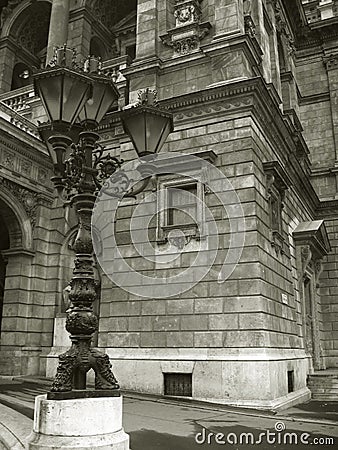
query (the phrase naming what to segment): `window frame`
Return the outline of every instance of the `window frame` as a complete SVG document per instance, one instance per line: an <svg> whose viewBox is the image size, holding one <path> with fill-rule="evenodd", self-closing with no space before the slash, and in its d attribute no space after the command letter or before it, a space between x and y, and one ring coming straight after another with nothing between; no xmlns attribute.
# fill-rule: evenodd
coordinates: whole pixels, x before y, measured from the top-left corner
<svg viewBox="0 0 338 450"><path fill-rule="evenodd" d="M185 236L189 240L193 238L199 240L205 237L205 185L201 181L191 178L185 177L183 178L177 178L169 180L158 180L157 190L158 196L157 200L158 202L158 213L156 239L158 244L164 244L168 242L168 236L171 230L182 230ZM169 224L168 216L169 210L169 189L172 188L180 189L182 187L187 187L190 186L196 186L196 224Z"/></svg>

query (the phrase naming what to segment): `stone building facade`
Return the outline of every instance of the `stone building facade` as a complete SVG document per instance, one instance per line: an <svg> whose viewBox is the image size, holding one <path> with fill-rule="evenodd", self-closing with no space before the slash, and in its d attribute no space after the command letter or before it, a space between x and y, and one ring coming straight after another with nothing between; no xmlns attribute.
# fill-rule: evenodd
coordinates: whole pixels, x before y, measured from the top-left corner
<svg viewBox="0 0 338 450"><path fill-rule="evenodd" d="M173 112L175 130L169 136L160 153L194 155L218 169L234 188L240 205L224 205L208 187L200 166L185 168L185 176L169 176L164 172L155 180L159 195L169 195L172 188L194 192L202 203L186 204L179 195L174 199L182 209L197 211L203 227L204 209L210 212L217 227L218 245L215 261L206 276L192 287L172 297L154 295L163 288L163 280L193 265L197 249L203 249L203 241L173 214L148 226L151 245L160 253L169 247L168 229L179 230L185 239L171 248L179 254L175 261L164 266L137 253L130 239L131 218L144 195L121 202L116 221L116 240L131 268L141 274L154 277L146 296L136 294L114 284L97 265L97 277L101 279L100 303L96 306L100 316L97 345L106 349L122 388L157 394L182 395L221 403L261 407L282 407L310 398L306 377L315 371L338 366L338 52L337 37L338 9L337 0L52 0L1 1L0 69L1 261L1 373L54 374L58 355L70 342L63 328L69 278L72 271L72 243L76 226L75 213L55 199L51 185L52 165L45 147L38 137L36 124L46 119L40 101L34 94L31 77L33 66L40 67L50 60L54 47L66 43L76 49L79 60L90 54L102 57L103 69L116 82L121 96L99 128L102 143L110 153L127 161L135 158L133 147L121 125L118 112L126 105L137 101L139 89L155 89L161 106ZM233 238L246 234L239 262L224 283L217 279ZM244 213L237 230L231 227L231 217L237 219ZM195 183L187 180L190 174L199 180Z"/></svg>

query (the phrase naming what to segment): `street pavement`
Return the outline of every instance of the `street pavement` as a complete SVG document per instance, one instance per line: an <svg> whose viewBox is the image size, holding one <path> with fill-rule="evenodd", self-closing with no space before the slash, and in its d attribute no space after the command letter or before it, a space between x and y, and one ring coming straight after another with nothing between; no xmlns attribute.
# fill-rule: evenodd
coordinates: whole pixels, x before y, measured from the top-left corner
<svg viewBox="0 0 338 450"><path fill-rule="evenodd" d="M123 425L125 430L130 436L132 450L186 450L209 449L214 450L224 448L241 450L246 449L306 449L316 447L322 449L337 449L338 438L337 413L338 402L317 402L313 401L277 413L233 408L190 401L177 400L131 393L124 393ZM4 378L0 379L0 432L10 432L18 437L19 441L24 442L32 425L35 396L47 392L50 383L46 380L21 377L16 379Z"/></svg>

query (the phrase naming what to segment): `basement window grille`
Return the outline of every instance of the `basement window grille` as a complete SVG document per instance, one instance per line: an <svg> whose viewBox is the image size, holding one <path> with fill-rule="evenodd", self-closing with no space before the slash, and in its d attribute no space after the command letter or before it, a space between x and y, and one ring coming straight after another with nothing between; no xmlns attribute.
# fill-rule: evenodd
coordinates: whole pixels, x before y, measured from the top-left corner
<svg viewBox="0 0 338 450"><path fill-rule="evenodd" d="M164 373L164 395L171 396L179 396L192 397L192 373Z"/></svg>
<svg viewBox="0 0 338 450"><path fill-rule="evenodd" d="M288 393L294 392L294 371L292 370L288 371L287 372L288 390Z"/></svg>

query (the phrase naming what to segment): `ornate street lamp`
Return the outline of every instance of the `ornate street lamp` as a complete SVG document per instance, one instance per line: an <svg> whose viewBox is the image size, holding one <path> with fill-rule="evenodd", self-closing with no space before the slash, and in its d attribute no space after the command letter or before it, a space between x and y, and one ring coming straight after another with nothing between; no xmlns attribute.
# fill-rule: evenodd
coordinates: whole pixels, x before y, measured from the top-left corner
<svg viewBox="0 0 338 450"><path fill-rule="evenodd" d="M108 355L91 347L92 335L98 328L98 320L93 311L92 305L98 294L93 269L91 226L91 216L97 193L103 182L121 166L122 161L105 153L102 147L97 144L98 134L93 131L118 96L118 91L110 79L100 74L95 59L89 58L82 72L74 64L72 50L64 47L57 50L55 59L52 66L33 75L36 94L40 96L49 119L49 125L40 125L40 134L45 141L53 159L55 175L53 181L60 197L73 205L78 215L79 225L74 247L76 253L75 264L69 297L71 304L67 312L66 327L72 342L71 348L59 357L57 372L47 399L55 399L109 395L118 395L119 386L112 372ZM159 151L168 134L174 129L172 115L153 106L155 102L152 91L147 90L145 94L141 94L139 104L120 114L125 130L129 134L139 156L153 154ZM95 391L86 391L86 374L92 368L95 373ZM78 125L74 125L78 119L85 131L79 132ZM130 186L127 179L125 190ZM117 189L116 196L121 196Z"/></svg>
<svg viewBox="0 0 338 450"><path fill-rule="evenodd" d="M156 154L161 148L168 136L173 130L173 123L171 114L158 108L153 108L156 104L156 94L152 91L148 89L139 94L139 101L136 107L132 107L129 109L125 109L124 113L121 118L125 130L130 137L137 152L139 157L142 157Z"/></svg>

